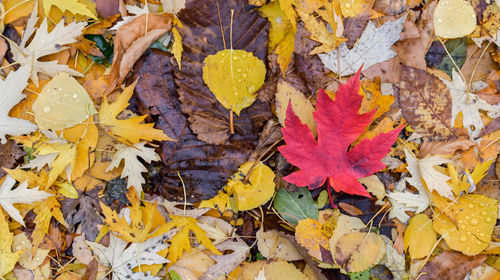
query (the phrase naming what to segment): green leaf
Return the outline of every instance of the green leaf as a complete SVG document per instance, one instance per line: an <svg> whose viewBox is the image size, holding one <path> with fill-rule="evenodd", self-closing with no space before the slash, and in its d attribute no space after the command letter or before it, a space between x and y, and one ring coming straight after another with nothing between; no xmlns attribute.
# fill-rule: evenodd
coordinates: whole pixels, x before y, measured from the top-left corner
<svg viewBox="0 0 500 280"><path fill-rule="evenodd" d="M171 280L182 280L182 279L174 270L170 270L172 271L169 271L169 275Z"/></svg>
<svg viewBox="0 0 500 280"><path fill-rule="evenodd" d="M347 274L350 279L353 280L369 280L370 278L371 270L370 268L360 272L350 273Z"/></svg>
<svg viewBox="0 0 500 280"><path fill-rule="evenodd" d="M427 64L446 73L451 77L453 68L456 68L453 63L450 57L443 48L442 44L438 42L433 44L433 45L427 54L426 57ZM460 68L462 67L465 61L466 57L466 41L464 37L459 39L449 40L444 44L457 66ZM440 63L436 65L431 65L433 64L431 56L433 51L434 46L434 52L443 53L442 59Z"/></svg>
<svg viewBox="0 0 500 280"><path fill-rule="evenodd" d="M280 188L276 193L274 201L274 207L280 214L285 220L291 224L296 226L300 220L308 218L318 219L318 209L316 204L312 198L311 193L305 188L299 188L294 192L289 192L283 188Z"/></svg>
<svg viewBox="0 0 500 280"><path fill-rule="evenodd" d="M92 59L96 62L100 64L111 64L113 57L113 45L106 40L103 35L85 34L83 37L88 40L95 42L97 47L98 47L101 52L105 57L99 57L91 55Z"/></svg>

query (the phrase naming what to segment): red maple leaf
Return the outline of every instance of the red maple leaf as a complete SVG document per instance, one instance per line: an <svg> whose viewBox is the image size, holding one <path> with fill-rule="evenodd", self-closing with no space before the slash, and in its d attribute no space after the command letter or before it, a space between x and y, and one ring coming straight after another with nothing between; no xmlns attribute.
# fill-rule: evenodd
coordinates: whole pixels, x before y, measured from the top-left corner
<svg viewBox="0 0 500 280"><path fill-rule="evenodd" d="M357 179L368 176L383 169L385 165L380 160L390 152L391 148L403 126L398 127L386 133L382 133L371 139L366 138L350 149L350 145L364 133L367 126L371 123L376 110L362 114L358 114L362 101L362 97L359 93L360 83L360 71L346 83L340 86L333 101L322 89L319 89L316 106L317 110L313 114L317 127L318 136L317 142L308 126L302 123L293 110L290 104L287 109L285 125L282 129L283 136L286 144L278 148L287 161L301 170L284 177L286 181L302 187L308 186L311 190L322 186L328 178L328 193L331 199L330 186L338 192L342 191L346 193L370 197L369 193Z"/></svg>

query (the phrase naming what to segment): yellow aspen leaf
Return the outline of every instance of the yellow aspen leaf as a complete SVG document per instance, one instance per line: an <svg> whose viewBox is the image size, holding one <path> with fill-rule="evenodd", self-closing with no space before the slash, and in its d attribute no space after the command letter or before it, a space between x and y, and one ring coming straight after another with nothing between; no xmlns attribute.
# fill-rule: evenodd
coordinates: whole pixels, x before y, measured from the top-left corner
<svg viewBox="0 0 500 280"><path fill-rule="evenodd" d="M238 50L228 49L217 52L216 54L207 56L204 61L203 72L203 79L204 81L220 103L227 109L239 115L241 110L251 105L254 101L256 97L255 92L263 85L265 78L266 68L263 62L251 53L243 50Z"/></svg>
<svg viewBox="0 0 500 280"><path fill-rule="evenodd" d="M295 230L295 238L297 242L307 249L310 255L317 259L322 260L320 246L328 250L330 250L329 242L328 238L323 231L322 225L319 221L309 218L307 219L300 220Z"/></svg>
<svg viewBox="0 0 500 280"><path fill-rule="evenodd" d="M296 0L279 0L279 4L281 9L291 24L293 29L294 34L297 30L296 25L297 15L294 9L293 5L297 4L296 3Z"/></svg>
<svg viewBox="0 0 500 280"><path fill-rule="evenodd" d="M271 259L278 259L287 261L291 261L302 260L303 256L299 253L293 243L289 240L280 234L276 229L269 230L264 232L263 228L256 232L257 243L258 249L264 258Z"/></svg>
<svg viewBox="0 0 500 280"><path fill-rule="evenodd" d="M335 258L336 263L345 271L351 273L363 271L379 263L385 255L385 246L384 242L380 236L372 232L354 232L352 233L348 233L342 236L337 242L335 250L336 251Z"/></svg>
<svg viewBox="0 0 500 280"><path fill-rule="evenodd" d="M473 7L468 1L462 0L448 0L446 1L439 1L434 11L433 21L434 29L436 35L445 38L457 38L465 36L473 32L476 26L476 14Z"/></svg>
<svg viewBox="0 0 500 280"><path fill-rule="evenodd" d="M478 254L487 248L491 241L491 237L497 218L498 213L497 208L498 201L487 196L476 194L466 194L458 198L456 203L437 196L432 197L433 202L438 210L434 216L433 226L436 231L441 234L450 248L461 252L467 255L474 255Z"/></svg>
<svg viewBox="0 0 500 280"><path fill-rule="evenodd" d="M254 167L254 162L247 162L240 166L240 167L235 174L233 174L223 190L221 190L217 196L209 200L202 201L199 208L208 207L213 208L217 207L220 211L224 211L227 208L238 208L233 210L243 211L252 209L264 204L271 199L275 191L275 185L274 180L275 174L270 168L261 162L256 163ZM247 175L249 171L248 182L244 182ZM234 203L230 203L232 199Z"/></svg>
<svg viewBox="0 0 500 280"><path fill-rule="evenodd" d="M114 232L116 236L128 242L141 243L152 237L162 234L164 231L157 230L160 225L165 223L163 216L161 214L156 207L156 202L155 204L144 202L144 206L139 205L141 204L134 188L132 186L128 192L127 197L132 205L128 209L129 211L130 225L125 217L119 217L118 213L101 202L100 204L105 218L105 222L108 226L110 230Z"/></svg>
<svg viewBox="0 0 500 280"><path fill-rule="evenodd" d="M276 113L281 125L285 126L286 111L289 103L291 103L293 110L300 120L309 127L315 137L317 135L316 126L315 122L313 118L313 114L314 108L310 101L302 93L285 81L281 80L278 84L277 88L276 99Z"/></svg>
<svg viewBox="0 0 500 280"><path fill-rule="evenodd" d="M174 56L178 64L180 70L181 68L181 61L183 49L182 40L182 38L176 27L173 27L172 30L173 37L174 41L172 47L172 53Z"/></svg>
<svg viewBox="0 0 500 280"><path fill-rule="evenodd" d="M366 0L339 0L342 13L343 17L355 17L361 15L368 15L373 5L374 1Z"/></svg>
<svg viewBox="0 0 500 280"><path fill-rule="evenodd" d="M305 275L292 264L285 261L280 260L264 265L263 271L265 276L264 279L269 280L292 279L300 280L304 280L309 279Z"/></svg>
<svg viewBox="0 0 500 280"><path fill-rule="evenodd" d="M424 214L419 214L410 219L409 224L404 234L404 244L405 250L408 250L411 258L413 259L425 257L432 253L432 250L436 242L437 235L432 226L432 221Z"/></svg>
<svg viewBox="0 0 500 280"><path fill-rule="evenodd" d="M117 118L118 114L124 110L129 105L128 101L132 95L137 81L126 87L122 93L118 95L114 103L109 104L106 96L104 96L99 113L100 124L103 125L106 132L115 136L126 143L128 141L133 144L141 141L141 139L149 141L157 140L160 141L174 141L162 132L162 130L153 128L154 123L141 123L148 115L131 117L131 118L122 120Z"/></svg>
<svg viewBox="0 0 500 280"><path fill-rule="evenodd" d="M370 112L376 109L375 114L373 118L374 120L381 116L385 113L389 111L390 107L395 100L394 96L390 95L382 95L380 85L380 77L376 77L373 81L369 79L363 79L361 83L360 94L363 95L363 99L360 110L360 113L365 113Z"/></svg>
<svg viewBox="0 0 500 280"><path fill-rule="evenodd" d="M278 56L278 61L283 77L290 62L294 49L294 38L295 33L291 24L282 10L281 10L278 2L274 2L264 6L259 9L260 13L269 20L270 24L268 47L269 52L274 51Z"/></svg>
<svg viewBox="0 0 500 280"><path fill-rule="evenodd" d="M321 21L317 21L313 15L308 14L301 10L297 8L297 12L301 18L301 20L305 23L305 27L311 34L309 38L320 43L321 45L313 49L310 53L311 55L316 54L323 53L327 53L337 48L342 42L346 41L345 37L344 39L336 36L336 26L333 26L333 31L331 34L328 30L325 24Z"/></svg>
<svg viewBox="0 0 500 280"><path fill-rule="evenodd" d="M72 143L53 144L43 143L38 150L38 154L43 155L54 153L58 153L57 158L52 162L51 166L51 170L49 174L48 179L46 186L51 186L64 171L69 167L71 171L75 166L76 152L76 145Z"/></svg>
<svg viewBox="0 0 500 280"><path fill-rule="evenodd" d="M24 251L25 250L21 250L14 252L12 252L13 233L10 232L8 224L3 213L1 209L0 210L0 270L0 277L4 276L4 275L13 270L16 263L17 263Z"/></svg>
<svg viewBox="0 0 500 280"><path fill-rule="evenodd" d="M48 232L51 218L53 217L60 223L67 228L68 226L63 216L60 208L61 206L59 202L54 195L40 202L37 202L35 205L34 211L36 215L34 222L36 225L30 239L34 240L33 241L33 254L42 242L45 236Z"/></svg>
<svg viewBox="0 0 500 280"><path fill-rule="evenodd" d="M92 10L84 4L79 2L78 0L43 0L43 9L46 16L50 15L49 14L52 6L59 8L63 12L68 11L74 14L79 14L92 19L97 19L95 8Z"/></svg>
<svg viewBox="0 0 500 280"><path fill-rule="evenodd" d="M93 164L95 159L95 155L94 151L96 147L98 139L98 130L96 125L92 123L92 119L88 119L82 124L77 125L71 128L66 129L62 132L65 139L71 142L76 143L76 155L75 164L72 171L72 180L73 180L83 175L84 172L90 168Z"/></svg>
<svg viewBox="0 0 500 280"><path fill-rule="evenodd" d="M174 228L180 229L179 230L176 235L173 236L170 240L171 244L169 248L167 259L170 260L170 265L176 262L182 255L184 251L191 252L192 247L190 237L190 232L193 232L200 244L213 253L218 255L222 255L215 247L212 242L207 236L205 231L201 227L197 225L198 222L195 218L187 216L181 216L169 215L173 219L163 226L161 231L166 232Z"/></svg>
<svg viewBox="0 0 500 280"><path fill-rule="evenodd" d="M84 121L97 112L94 107L94 105L87 92L78 82L75 78L64 72L60 72L50 81L45 85L37 98L32 105L32 109L35 117L35 121L40 129L45 129L60 130L74 126Z"/></svg>

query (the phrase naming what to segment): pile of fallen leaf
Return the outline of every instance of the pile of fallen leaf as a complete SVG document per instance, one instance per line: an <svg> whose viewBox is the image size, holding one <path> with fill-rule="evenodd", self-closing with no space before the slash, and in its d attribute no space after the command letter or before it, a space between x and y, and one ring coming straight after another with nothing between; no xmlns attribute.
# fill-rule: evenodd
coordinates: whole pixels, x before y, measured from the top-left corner
<svg viewBox="0 0 500 280"><path fill-rule="evenodd" d="M172 279L246 279L250 280L307 279L450 279L469 280L500 279L500 228L498 224L500 191L500 3L496 0L31 0L1 0L0 5L0 142L0 279Z"/></svg>

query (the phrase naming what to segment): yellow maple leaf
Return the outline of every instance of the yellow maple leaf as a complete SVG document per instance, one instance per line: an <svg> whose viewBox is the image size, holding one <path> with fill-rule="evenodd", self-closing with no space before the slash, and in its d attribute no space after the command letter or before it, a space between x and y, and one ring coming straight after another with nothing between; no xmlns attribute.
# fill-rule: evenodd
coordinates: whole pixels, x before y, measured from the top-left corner
<svg viewBox="0 0 500 280"><path fill-rule="evenodd" d="M297 4L295 0L279 0L279 4L281 9L286 16L286 17L290 22L292 25L293 30L294 32L295 33L297 29L296 26L297 15L294 9L293 5Z"/></svg>
<svg viewBox="0 0 500 280"><path fill-rule="evenodd" d="M183 252L186 251L190 252L192 248L191 241L189 236L191 231L193 232L200 244L210 251L215 254L222 255L215 247L212 242L207 236L205 231L200 227L197 224L198 221L195 218L187 216L181 216L169 215L173 219L163 226L162 227L162 232L166 232L174 228L181 229L170 240L171 244L169 248L167 259L170 260L170 265L174 263L181 257Z"/></svg>
<svg viewBox="0 0 500 280"><path fill-rule="evenodd" d="M382 95L380 86L381 82L380 77L376 77L373 81L369 79L363 79L361 85L359 94L363 95L363 99L359 113L366 113L376 109L373 119L376 119L388 111L389 111L390 107L395 100L394 96L390 95Z"/></svg>
<svg viewBox="0 0 500 280"><path fill-rule="evenodd" d="M336 36L336 25L332 27L333 31L331 34L324 23L316 20L314 16L297 9L297 12L301 18L305 25L305 27L311 34L309 38L322 44L314 49L310 52L311 55L316 54L323 53L327 53L337 48L342 42L347 40Z"/></svg>
<svg viewBox="0 0 500 280"><path fill-rule="evenodd" d="M219 192L217 196L209 200L202 201L199 207L217 208L222 212L229 207L234 210L241 211L249 210L258 207L270 200L275 191L274 176L275 178L274 172L267 166L259 161L254 167L254 162L246 162L235 172L222 191ZM252 167L253 168L248 178L248 182L245 182L245 178Z"/></svg>
<svg viewBox="0 0 500 280"><path fill-rule="evenodd" d="M54 153L58 153L57 158L52 162L51 166L51 170L49 174L48 179L46 186L51 186L57 179L62 172L70 165L71 169L75 167L76 151L77 153L76 145L72 143L67 143L57 144L45 143L40 146L38 150L38 154L43 155Z"/></svg>
<svg viewBox="0 0 500 280"><path fill-rule="evenodd" d="M13 270L16 263L17 263L24 251L24 250L17 251L13 253L12 252L13 233L10 232L8 224L3 213L1 209L0 210L0 270L0 279L4 275Z"/></svg>
<svg viewBox="0 0 500 280"><path fill-rule="evenodd" d="M83 175L83 173L93 165L95 157L95 153L92 152L96 147L98 139L98 130L96 125L92 123L90 119L89 119L82 124L64 130L63 134L65 139L76 144L76 153L75 164L72 171L72 181L79 177Z"/></svg>
<svg viewBox="0 0 500 280"><path fill-rule="evenodd" d="M127 195L131 205L128 209L130 210L130 225L125 217L119 217L117 212L114 211L103 203L100 203L105 219L106 224L108 225L109 229L115 232L116 236L126 241L140 243L148 239L161 234L165 232L163 231L157 230L160 225L166 223L163 217L156 207L156 203L152 204L144 201L144 206L140 206L141 203L134 188L131 187Z"/></svg>
<svg viewBox="0 0 500 280"><path fill-rule="evenodd" d="M470 173L466 168L465 173L468 175L465 175L460 179L457 172L452 164L447 165L449 173L451 179L449 183L450 184L455 195L460 196L463 192L467 192L470 186L470 182L468 180L468 176L470 176L475 184L479 183L487 174L487 172L494 160L492 160L481 162L483 163L477 163L472 173Z"/></svg>
<svg viewBox="0 0 500 280"><path fill-rule="evenodd" d="M35 203L34 211L36 215L34 222L36 225L32 234L31 237L33 241L33 254L42 242L45 236L48 232L51 219L53 217L60 223L66 227L69 227L65 221L60 208L61 205L54 195L42 201Z"/></svg>
<svg viewBox="0 0 500 280"><path fill-rule="evenodd" d="M207 56L204 61L203 74L203 80L219 102L227 109L239 115L241 110L251 105L254 101L256 97L255 93L264 83L266 72L266 67L262 61L250 52L242 50L227 49L217 52L216 54Z"/></svg>
<svg viewBox="0 0 500 280"><path fill-rule="evenodd" d="M153 128L154 123L141 123L148 115L131 117L131 118L122 120L117 118L118 114L124 110L129 105L128 101L132 95L137 81L126 87L122 93L118 95L114 103L109 104L105 95L99 111L99 117L101 125L103 125L106 132L115 136L126 143L130 142L131 144L139 143L141 139L149 141L157 140L162 141L168 140L169 141L175 141L164 134L162 130Z"/></svg>
<svg viewBox="0 0 500 280"><path fill-rule="evenodd" d="M290 62L294 49L294 37L295 33L291 23L280 8L279 3L274 2L261 7L259 10L263 16L269 20L270 24L268 47L269 51L274 51L278 56L278 61L283 77Z"/></svg>
<svg viewBox="0 0 500 280"><path fill-rule="evenodd" d="M174 41L172 47L172 52L179 66L179 69L181 69L181 59L183 50L182 39L182 38L176 27L173 27L172 30L173 37Z"/></svg>
<svg viewBox="0 0 500 280"><path fill-rule="evenodd" d="M52 7L54 6L58 8L63 12L68 11L74 14L79 14L85 16L89 18L97 19L95 8L94 10L89 9L87 6L82 3L78 2L78 0L44 0L42 1L44 13L48 16Z"/></svg>

